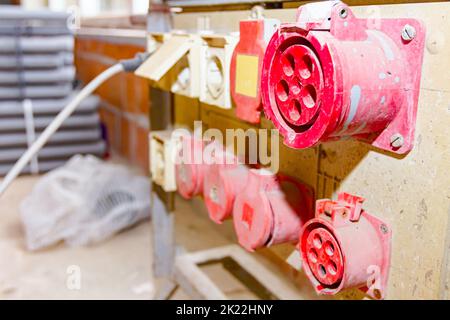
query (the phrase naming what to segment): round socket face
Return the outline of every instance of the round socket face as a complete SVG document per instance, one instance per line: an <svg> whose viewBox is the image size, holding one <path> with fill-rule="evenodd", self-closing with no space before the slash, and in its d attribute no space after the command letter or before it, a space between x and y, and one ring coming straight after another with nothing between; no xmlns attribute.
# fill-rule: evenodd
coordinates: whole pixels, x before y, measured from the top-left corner
<svg viewBox="0 0 450 320"><path fill-rule="evenodd" d="M305 248L307 261L308 265L316 279L321 283L327 286L333 286L339 284L342 278L344 270L343 259L340 247L338 242L332 233L328 230L319 226L318 228L312 229L306 238L306 244Z"/></svg>
<svg viewBox="0 0 450 320"><path fill-rule="evenodd" d="M307 45L297 44L288 47L283 51L279 50L272 66L271 75L273 93L277 107L287 123L293 126L308 126L315 119L319 109L319 97L322 86L323 88L322 71L319 60L316 55Z"/></svg>

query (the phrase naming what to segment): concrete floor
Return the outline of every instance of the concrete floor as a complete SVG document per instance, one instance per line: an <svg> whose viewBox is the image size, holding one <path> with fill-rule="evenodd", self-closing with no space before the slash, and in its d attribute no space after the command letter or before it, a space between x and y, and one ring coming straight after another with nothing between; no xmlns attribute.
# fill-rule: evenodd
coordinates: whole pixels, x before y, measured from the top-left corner
<svg viewBox="0 0 450 320"><path fill-rule="evenodd" d="M145 221L132 228L124 231L103 242L87 247L72 248L61 244L36 252L26 251L24 234L19 214L20 203L32 189L39 177L23 176L16 180L0 199L0 299L152 299L155 293L154 281L152 277L152 233L150 221ZM186 251L194 251L236 243L230 220L220 226L213 223L207 218L206 210L201 199L195 199L190 202L177 198L177 205L175 230L177 243L181 243ZM230 299L253 299L258 298L219 264L205 267L204 271L225 293ZM77 290L70 289L71 266L79 268L81 276L81 288ZM171 299L190 299L182 290L177 290ZM271 265L265 258L257 257L267 266Z"/></svg>
<svg viewBox="0 0 450 320"><path fill-rule="evenodd" d="M0 299L152 299L155 292L152 276L152 260L151 227L150 221L145 221L130 229L124 231L103 242L87 247L71 248L61 244L36 252L31 252L26 249L23 229L19 214L20 203L32 189L40 177L24 176L16 180L0 200ZM188 250L199 250L232 243L212 227L201 205L201 200L197 202L198 210L190 210L187 202L180 200L176 228L177 240ZM233 298L253 299L257 298L246 287L228 273L219 265L205 267L205 272ZM67 284L71 277L72 266L79 267L81 275L81 288L77 290L71 289ZM171 299L188 299L189 297L178 289Z"/></svg>
<svg viewBox="0 0 450 320"><path fill-rule="evenodd" d="M24 235L19 215L19 206L22 199L30 192L38 177L20 177L0 199L0 299L151 299L154 291L151 274L151 230L149 221L144 222L101 243L90 247L70 248L62 244L37 252L28 252L25 247ZM79 266L81 277L81 288L77 290L68 289L67 282L71 278L69 272L72 265Z"/></svg>

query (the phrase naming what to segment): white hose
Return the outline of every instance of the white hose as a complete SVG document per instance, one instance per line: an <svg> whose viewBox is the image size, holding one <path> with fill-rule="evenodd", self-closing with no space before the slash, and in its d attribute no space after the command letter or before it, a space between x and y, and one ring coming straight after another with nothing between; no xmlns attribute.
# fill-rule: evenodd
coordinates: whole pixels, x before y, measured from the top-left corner
<svg viewBox="0 0 450 320"><path fill-rule="evenodd" d="M62 124L74 111L80 103L94 91L104 82L113 76L125 70L123 63L118 63L109 68L99 75L86 86L80 92L55 118L47 127L38 138L25 153L21 156L2 181L0 187L0 197L9 186L17 177L29 162L40 150L47 142L52 135L57 131Z"/></svg>

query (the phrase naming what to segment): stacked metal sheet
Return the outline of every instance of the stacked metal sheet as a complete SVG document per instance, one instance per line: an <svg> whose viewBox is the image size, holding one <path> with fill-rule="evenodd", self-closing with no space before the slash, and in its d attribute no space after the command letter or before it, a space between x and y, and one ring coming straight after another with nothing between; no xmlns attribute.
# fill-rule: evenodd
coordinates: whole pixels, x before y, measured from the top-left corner
<svg viewBox="0 0 450 320"><path fill-rule="evenodd" d="M63 109L76 93L73 89L75 71L73 55L74 37L70 26L71 16L67 13L54 12L46 10L38 11L28 11L15 6L0 6L0 175L4 175L27 148L54 118L57 113ZM74 154L87 153L102 156L105 152L105 144L102 138L99 117L97 111L99 99L92 95L82 103L74 114L66 120L62 126L25 170L27 172L41 172L50 170L62 164Z"/></svg>

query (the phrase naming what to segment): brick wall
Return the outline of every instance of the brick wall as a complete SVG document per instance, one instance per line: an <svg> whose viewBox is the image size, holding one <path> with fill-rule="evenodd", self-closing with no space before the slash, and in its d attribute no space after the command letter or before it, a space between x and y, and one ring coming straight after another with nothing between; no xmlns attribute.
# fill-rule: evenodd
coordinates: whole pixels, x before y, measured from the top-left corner
<svg viewBox="0 0 450 320"><path fill-rule="evenodd" d="M149 87L147 81L137 77L132 74L121 73L108 81L99 88L96 93L103 99L99 110L102 123L106 130L106 134L110 152L117 154L129 160L130 164L137 165L148 173L148 118L150 105L149 96ZM121 59L132 58L136 53L145 51L145 47L134 44L128 44L123 41L118 42L109 38L80 36L76 38L75 55L75 62L77 69L77 77L84 85L100 73Z"/></svg>

